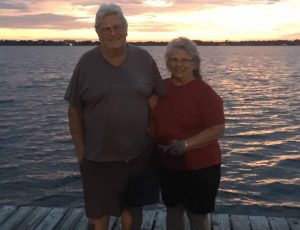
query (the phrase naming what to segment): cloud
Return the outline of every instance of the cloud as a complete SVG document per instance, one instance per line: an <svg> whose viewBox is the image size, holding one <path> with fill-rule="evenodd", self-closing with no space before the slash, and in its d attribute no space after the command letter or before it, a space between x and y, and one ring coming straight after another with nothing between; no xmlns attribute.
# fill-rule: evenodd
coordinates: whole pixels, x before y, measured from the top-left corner
<svg viewBox="0 0 300 230"><path fill-rule="evenodd" d="M296 41L296 39L300 40L300 33L293 33L291 34L287 34L280 37L282 39L295 39Z"/></svg>
<svg viewBox="0 0 300 230"><path fill-rule="evenodd" d="M275 4L283 1L281 0L268 0L268 3L266 4Z"/></svg>
<svg viewBox="0 0 300 230"><path fill-rule="evenodd" d="M65 0L65 2L67 2L75 6L94 6L99 7L101 4L109 2L107 1L88 0L77 0L67 1ZM112 2L114 3L121 6L122 8L126 6L135 5L141 5L143 4L143 0L116 0Z"/></svg>
<svg viewBox="0 0 300 230"><path fill-rule="evenodd" d="M0 2L0 9L13 10L26 10L28 9L28 5L24 2L8 1L4 1L6 2Z"/></svg>
<svg viewBox="0 0 300 230"><path fill-rule="evenodd" d="M231 33L239 39L238 34L246 28L251 32L250 35L259 33L271 30L277 37L289 31L292 35L287 36L299 36L291 33L300 31L291 28L300 28L296 25L290 25L291 30L286 27L279 27L278 31L274 31L275 26L283 21L287 23L291 21L299 25L298 14L298 0L185 0L113 0L116 4L120 5L129 23L130 34L137 36L142 40L144 35L148 37L161 36L169 37L182 33L190 36L195 33L194 37L198 36L203 37L220 38L221 35ZM84 35L89 31L94 34L93 25L94 18L99 5L108 1L102 0L55 0L0 0L0 28L15 29L14 31L19 31L18 29L49 29L59 31L63 34L67 29L70 34L72 29L77 34L79 30L84 29ZM226 28L226 32L221 32Z"/></svg>
<svg viewBox="0 0 300 230"><path fill-rule="evenodd" d="M129 29L129 30L133 32L140 32L138 33L147 32L152 32L156 31L163 32L173 32L177 30L175 26L171 24L165 23L160 23L159 25L155 22L151 23L137 24L131 23Z"/></svg>
<svg viewBox="0 0 300 230"><path fill-rule="evenodd" d="M225 1L219 0L213 0L211 1L209 0L204 1L207 3L214 2L216 4L220 5L220 6L233 4L234 5L256 5L258 4L262 5L266 5L276 3L282 2L286 2L289 0L223 0Z"/></svg>
<svg viewBox="0 0 300 230"><path fill-rule="evenodd" d="M115 2L121 6L126 16L129 16L145 14L155 14L177 12L193 12L208 9L227 6L230 7L242 6L251 5L268 5L278 3L287 0L200 0L202 1L196 0L146 0L126 1L120 0Z"/></svg>
<svg viewBox="0 0 300 230"><path fill-rule="evenodd" d="M161 0L162 1L152 0L146 0L142 3L145 4L147 6L160 7L164 7L162 8L166 7L173 6L173 2L169 1Z"/></svg>
<svg viewBox="0 0 300 230"><path fill-rule="evenodd" d="M79 21L77 17L75 17L53 14L39 14L35 15L12 16L0 16L0 27L5 28L25 28L46 29L44 28L51 29L66 29L89 28L93 28L93 24L85 22L84 21L87 18L80 18L82 21Z"/></svg>
<svg viewBox="0 0 300 230"><path fill-rule="evenodd" d="M183 11L192 11L199 10L207 8L222 6L234 6L238 5L261 4L267 5L268 4L274 4L285 0L200 0L202 1L196 0L115 0L114 2L122 7L125 15L135 15L144 14L149 12L158 13L166 12ZM0 3L0 10L10 10L23 11L30 12L35 14L40 13L57 13L50 10L56 7L61 7L63 8L69 6L76 8L82 8L89 9L89 13L95 13L98 7L102 4L108 1L88 0L74 0L70 1L64 0L57 1L49 0L5 0ZM0 14L4 15L3 13Z"/></svg>

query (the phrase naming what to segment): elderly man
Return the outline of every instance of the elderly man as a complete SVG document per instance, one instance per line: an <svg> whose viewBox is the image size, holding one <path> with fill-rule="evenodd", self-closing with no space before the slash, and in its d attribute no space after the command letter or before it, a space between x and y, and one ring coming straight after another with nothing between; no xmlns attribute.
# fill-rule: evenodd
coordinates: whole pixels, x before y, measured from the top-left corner
<svg viewBox="0 0 300 230"><path fill-rule="evenodd" d="M145 175L149 175L149 163L151 156L151 136L149 132L149 112L148 99L152 94L165 95L165 89L155 62L148 52L138 47L126 43L128 25L120 7L114 4L102 4L96 13L95 28L101 44L87 52L82 56L77 64L66 93L65 98L69 103L69 125L81 171L86 214L89 219L90 226L96 229L107 229L109 216L121 216L122 229L140 229L142 218L142 205L158 202L158 188L150 184L151 178L145 179Z"/></svg>

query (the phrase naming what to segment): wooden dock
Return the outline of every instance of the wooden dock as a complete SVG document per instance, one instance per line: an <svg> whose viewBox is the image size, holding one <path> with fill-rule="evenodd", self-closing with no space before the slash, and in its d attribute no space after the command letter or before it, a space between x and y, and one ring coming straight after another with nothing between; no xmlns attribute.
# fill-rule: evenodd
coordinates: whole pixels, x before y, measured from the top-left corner
<svg viewBox="0 0 300 230"><path fill-rule="evenodd" d="M4 206L0 208L0 230L53 230L87 230L87 221L82 208L61 208L55 207L51 208L47 207L26 207ZM300 230L300 218L289 218L277 217L255 216L237 215L223 214L217 214L213 213L210 217L212 226L211 227L212 230ZM142 230L165 230L165 213L164 209L157 209L155 210L144 210L143 213L144 218L142 226ZM110 230L120 230L120 223L118 218L114 217L110 219ZM188 224L185 229L189 229Z"/></svg>

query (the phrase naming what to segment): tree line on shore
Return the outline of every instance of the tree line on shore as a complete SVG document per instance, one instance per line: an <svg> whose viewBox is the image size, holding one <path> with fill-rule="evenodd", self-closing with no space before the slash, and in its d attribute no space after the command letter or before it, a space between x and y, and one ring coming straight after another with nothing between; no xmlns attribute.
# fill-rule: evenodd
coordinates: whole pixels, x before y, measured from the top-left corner
<svg viewBox="0 0 300 230"><path fill-rule="evenodd" d="M297 40L263 40L241 41L232 41L228 40L222 41L209 41L193 40L199 46L300 46L300 40L296 39ZM44 40L0 40L0 46L94 46L99 44L99 41L86 41L64 40L60 41ZM158 41L146 41L144 42L128 42L140 46L165 46L168 42Z"/></svg>

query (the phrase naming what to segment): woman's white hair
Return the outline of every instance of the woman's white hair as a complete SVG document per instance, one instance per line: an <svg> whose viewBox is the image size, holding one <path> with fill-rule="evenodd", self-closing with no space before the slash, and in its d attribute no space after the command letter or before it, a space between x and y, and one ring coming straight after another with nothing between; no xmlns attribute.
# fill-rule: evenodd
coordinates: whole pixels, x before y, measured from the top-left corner
<svg viewBox="0 0 300 230"><path fill-rule="evenodd" d="M195 77L200 78L201 78L200 69L200 62L201 60L198 52L196 43L189 39L185 37L179 37L170 41L167 46L165 54L166 65L169 71L170 71L170 58L172 54L173 50L178 48L180 49L184 49L191 57L195 65L194 74Z"/></svg>
<svg viewBox="0 0 300 230"><path fill-rule="evenodd" d="M127 29L128 25L127 21L124 15L120 6L112 3L103 3L99 8L96 14L95 20L95 24L94 27L97 28L101 25L102 21L103 18L107 15L117 15L121 19L123 23L126 27Z"/></svg>

